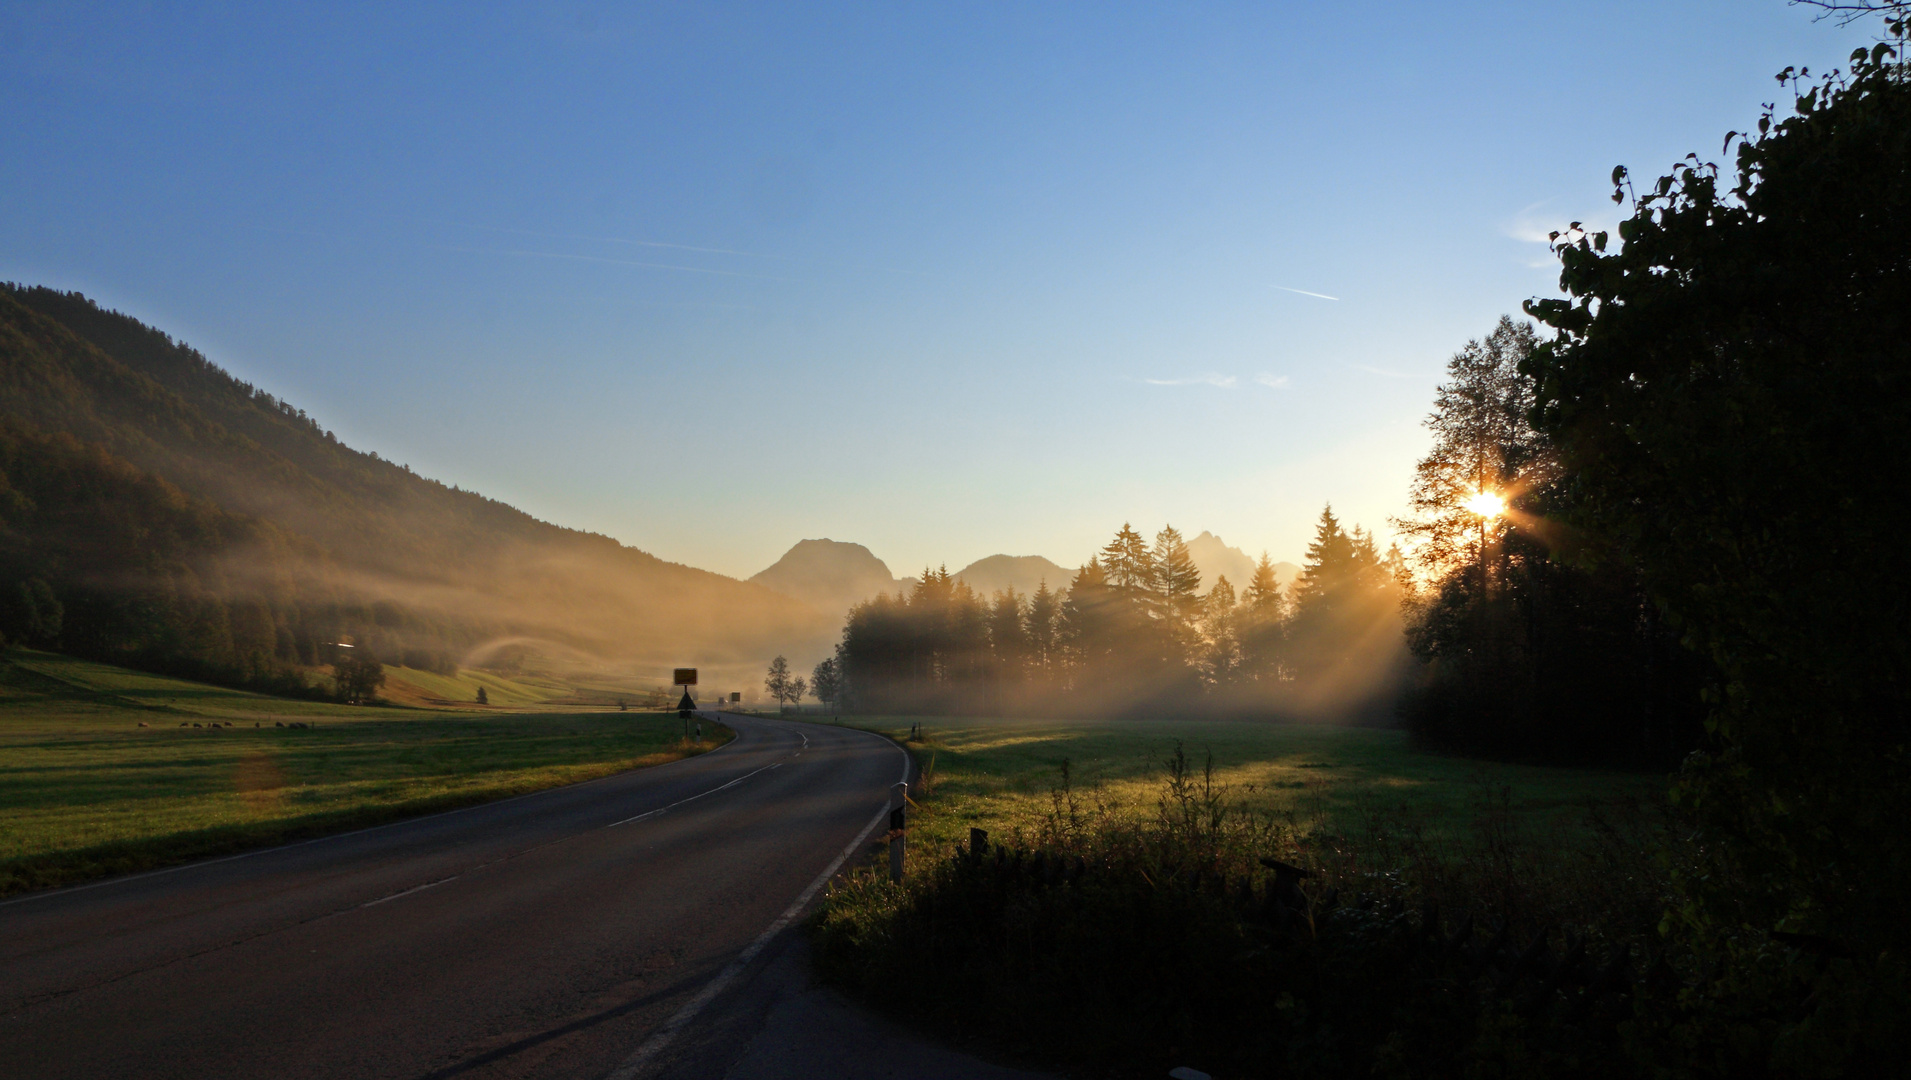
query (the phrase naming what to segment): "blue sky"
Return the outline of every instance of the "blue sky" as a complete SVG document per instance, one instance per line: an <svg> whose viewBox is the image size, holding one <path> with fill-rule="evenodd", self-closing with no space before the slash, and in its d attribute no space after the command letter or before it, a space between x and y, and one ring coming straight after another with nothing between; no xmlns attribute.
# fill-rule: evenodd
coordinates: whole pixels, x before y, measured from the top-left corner
<svg viewBox="0 0 1911 1080"><path fill-rule="evenodd" d="M1716 157L1725 130L1750 126L1786 64L1833 68L1870 36L1774 0L1679 3L1430 4L1347 12L1341 5L407 5L8 4L0 8L0 278L77 290L192 342L219 364L307 409L348 442L563 524L604 532L667 558L747 577L805 536L862 541L900 573L1007 552L1078 564L1128 519L1150 532L1164 522L1298 562L1322 503L1372 528L1399 511L1444 359L1526 298L1555 290L1543 232L1573 219L1612 221L1606 176L1616 163L1656 176L1689 150Z"/></svg>

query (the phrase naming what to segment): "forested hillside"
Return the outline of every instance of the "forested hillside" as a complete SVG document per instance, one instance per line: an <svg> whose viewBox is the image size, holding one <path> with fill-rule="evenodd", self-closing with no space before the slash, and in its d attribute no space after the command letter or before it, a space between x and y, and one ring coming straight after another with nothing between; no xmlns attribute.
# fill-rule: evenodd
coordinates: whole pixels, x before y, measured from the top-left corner
<svg viewBox="0 0 1911 1080"><path fill-rule="evenodd" d="M294 690L339 640L418 666L444 668L526 640L573 663L661 669L679 663L754 665L759 657L834 637L836 617L760 587L658 559L608 538L546 524L504 504L418 476L408 468L345 446L301 410L231 376L186 345L74 293L0 285L0 629L8 638L119 662L238 683Z"/></svg>

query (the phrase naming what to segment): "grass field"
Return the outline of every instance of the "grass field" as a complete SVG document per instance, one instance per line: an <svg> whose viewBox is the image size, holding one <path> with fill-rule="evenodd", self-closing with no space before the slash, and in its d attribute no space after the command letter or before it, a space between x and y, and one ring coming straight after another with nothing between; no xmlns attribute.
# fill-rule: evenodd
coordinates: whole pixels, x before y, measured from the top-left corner
<svg viewBox="0 0 1911 1080"><path fill-rule="evenodd" d="M0 656L0 895L141 869L536 790L681 758L700 749L684 745L676 716L525 702L539 711L476 710L455 711L347 706L274 698L135 672L52 654L18 650ZM490 694L532 699L526 684L482 676ZM725 742L730 733L719 730L703 749ZM573 694L561 686L551 699Z"/></svg>
<svg viewBox="0 0 1911 1080"><path fill-rule="evenodd" d="M1088 817L1140 820L1157 814L1167 775L1166 762L1180 744L1199 776L1210 753L1217 796L1239 819L1261 821L1268 853L1314 866L1335 884L1358 888L1378 874L1414 880L1417 888L1444 886L1471 906L1540 908L1564 925L1624 906L1633 922L1657 921L1656 872L1649 864L1662 827L1664 776L1515 765L1421 753L1399 731L1292 724L1125 720L1089 722L1002 719L845 717L842 721L903 740L921 767L910 831L909 865L916 868L950 855L973 827L986 829L995 843L1037 847L1056 808L1065 760L1075 801ZM920 722L921 739L907 742L911 724Z"/></svg>
<svg viewBox="0 0 1911 1080"><path fill-rule="evenodd" d="M1414 822L1430 835L1461 839L1484 799L1500 800L1524 821L1546 828L1578 821L1588 806L1646 799L1665 787L1663 778L1629 773L1510 765L1419 752L1400 731L1293 724L1125 720L1085 722L1006 719L845 717L843 721L902 740L924 770L917 795L924 811L912 838L934 845L964 840L971 825L1004 836L1031 832L1050 807L1066 759L1077 798L1153 810L1166 774L1165 763L1179 743L1198 768L1212 753L1215 777L1232 805L1293 818L1312 833L1348 835L1378 815ZM909 742L910 725L921 722L923 738Z"/></svg>

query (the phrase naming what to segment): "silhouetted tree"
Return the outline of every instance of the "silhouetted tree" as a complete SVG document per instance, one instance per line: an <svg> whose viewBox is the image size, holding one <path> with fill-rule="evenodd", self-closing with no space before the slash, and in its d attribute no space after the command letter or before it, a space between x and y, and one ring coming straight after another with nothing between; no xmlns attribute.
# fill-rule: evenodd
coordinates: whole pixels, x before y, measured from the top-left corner
<svg viewBox="0 0 1911 1080"><path fill-rule="evenodd" d="M1595 541L1597 554L1635 569L1646 589L1721 673L1711 753L1689 759L1681 791L1738 869L1706 876L1706 882L1746 881L1746 888L1711 892L1695 880L1689 899L1720 926L1812 932L1865 943L1860 952L1898 956L1911 932L1899 899L1911 886L1911 754L1911 635L1904 631L1911 565L1902 555L1911 489L1911 244L1911 82L1888 44L1853 53L1850 74L1806 88L1783 72L1795 95L1790 117L1770 111L1736 145L1735 179L1695 157L1635 198L1612 253L1605 234L1571 230L1555 238L1566 299L1529 301L1527 311L1559 332L1527 362L1538 391L1537 426L1557 443L1569 481L1568 518ZM1615 200L1634 195L1625 169L1614 170Z"/></svg>
<svg viewBox="0 0 1911 1080"><path fill-rule="evenodd" d="M842 682L837 661L833 658L825 658L816 665L812 673L809 689L816 698L827 705L840 701Z"/></svg>
<svg viewBox="0 0 1911 1080"><path fill-rule="evenodd" d="M764 684L766 691L781 705L791 703L799 699L801 695L795 688L787 659L781 655L777 655L768 667Z"/></svg>
<svg viewBox="0 0 1911 1080"><path fill-rule="evenodd" d="M994 676L998 695L1015 694L1026 680L1030 659L1030 644L1025 618L1025 602L1010 587L995 595L988 612L988 644L994 663Z"/></svg>
<svg viewBox="0 0 1911 1080"><path fill-rule="evenodd" d="M1236 617L1236 626L1241 654L1241 673L1244 678L1266 685L1278 684L1286 678L1286 641L1288 610L1286 591L1279 582L1268 554L1264 551L1259 558L1252 578L1242 595L1240 609Z"/></svg>
<svg viewBox="0 0 1911 1080"><path fill-rule="evenodd" d="M1406 639L1423 666L1400 711L1418 739L1453 751L1581 763L1670 763L1695 733L1695 670L1652 614L1635 577L1610 564L1596 571L1572 563L1576 544L1553 520L1564 504L1556 453L1549 439L1530 425L1534 383L1518 369L1537 344L1529 326L1504 317L1484 340L1471 342L1451 359L1428 422L1434 445L1417 466L1410 500L1415 515L1395 522L1402 534L1418 540L1414 565L1424 586L1410 602ZM1504 497L1505 512L1486 517L1464 504L1481 490Z"/></svg>
<svg viewBox="0 0 1911 1080"><path fill-rule="evenodd" d="M1144 537L1125 522L1114 539L1101 551L1100 564L1108 586L1120 590L1139 592L1152 589L1155 577L1154 558Z"/></svg>
<svg viewBox="0 0 1911 1080"><path fill-rule="evenodd" d="M1061 611L1061 599L1047 587L1045 578L1030 599L1025 616L1025 629L1031 667L1045 676L1051 675L1060 662L1058 634Z"/></svg>
<svg viewBox="0 0 1911 1080"><path fill-rule="evenodd" d="M334 676L339 699L350 704L360 704L370 702L386 680L383 664L369 650L355 649L350 653L340 657L334 664Z"/></svg>
<svg viewBox="0 0 1911 1080"><path fill-rule="evenodd" d="M1211 685L1224 686L1235 682L1241 666L1242 655L1238 626L1238 614L1235 590L1224 575L1218 575L1215 583L1202 602L1201 630L1203 639L1202 662L1204 676Z"/></svg>

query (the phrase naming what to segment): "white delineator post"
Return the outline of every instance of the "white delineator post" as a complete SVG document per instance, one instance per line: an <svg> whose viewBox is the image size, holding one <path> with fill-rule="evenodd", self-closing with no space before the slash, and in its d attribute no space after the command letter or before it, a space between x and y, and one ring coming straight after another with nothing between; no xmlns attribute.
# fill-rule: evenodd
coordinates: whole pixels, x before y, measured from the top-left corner
<svg viewBox="0 0 1911 1080"><path fill-rule="evenodd" d="M903 881L906 833L907 782L899 782L892 787L889 839L890 875L892 882L899 883Z"/></svg>

